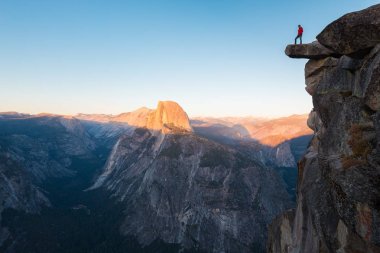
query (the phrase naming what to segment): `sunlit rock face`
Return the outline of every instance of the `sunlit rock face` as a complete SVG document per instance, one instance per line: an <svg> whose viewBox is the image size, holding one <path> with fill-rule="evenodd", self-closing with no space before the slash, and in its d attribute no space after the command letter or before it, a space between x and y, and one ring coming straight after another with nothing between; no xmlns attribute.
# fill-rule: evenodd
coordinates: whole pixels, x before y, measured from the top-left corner
<svg viewBox="0 0 380 253"><path fill-rule="evenodd" d="M193 132L186 114L179 105L173 102L160 102L156 111L150 115L147 128L137 128L132 136L125 135L120 138L114 148L101 175L97 179L95 183L89 190L104 189L112 193L123 206L123 221L120 225L120 232L126 236L134 236L142 246L147 246L158 240L166 243L179 245L180 249L196 252L264 252L268 224L277 214L291 206L290 198L285 189L285 184L276 172L259 162L231 147L200 137Z"/></svg>
<svg viewBox="0 0 380 253"><path fill-rule="evenodd" d="M380 49L379 32L380 4L373 7L346 15L330 24L318 37L319 42L342 56L338 57L329 56L321 59L311 59L305 66L306 90L312 95L314 108L309 117L308 124L314 131L314 137L306 154L299 163L297 206L295 210L288 212L277 218L271 226L268 245L268 252L310 252L371 253L380 252L380 109L379 105L380 93Z"/></svg>
<svg viewBox="0 0 380 253"><path fill-rule="evenodd" d="M170 101L160 101L155 111L151 112L149 116L147 121L146 128L153 130L159 131L164 130L171 127L182 129L188 131L192 131L192 127L190 125L189 119L186 113L176 102Z"/></svg>
<svg viewBox="0 0 380 253"><path fill-rule="evenodd" d="M147 128L152 131L169 132L171 128L181 129L187 131L192 131L188 116L181 106L172 101L159 101L156 109L150 109L143 107L132 112L124 113L117 115L91 114L79 114L74 117L89 122L104 123L108 123L107 125L125 124L124 128L129 127L133 129L138 128Z"/></svg>
<svg viewBox="0 0 380 253"><path fill-rule="evenodd" d="M131 127L146 127L149 114L154 110L143 107L131 112L123 113L117 115L97 114L79 114L74 117L81 120L83 120L92 122L103 123L123 123Z"/></svg>
<svg viewBox="0 0 380 253"><path fill-rule="evenodd" d="M198 132L206 136L224 137L233 140L253 140L258 142L263 145L274 147L289 140L306 135L311 135L312 131L308 128L306 123L308 118L307 114L302 115L293 115L286 117L282 117L274 119L247 117L236 117L214 118L201 117L192 119L192 124L196 132Z"/></svg>
<svg viewBox="0 0 380 253"><path fill-rule="evenodd" d="M303 115L294 115L273 119L246 117L236 117L214 118L201 117L192 119L191 123L195 133L210 139L232 146L238 146L248 152L258 160L267 165L277 167L296 167L296 161L304 152L308 143L311 138L312 131L307 125L308 114Z"/></svg>
<svg viewBox="0 0 380 253"><path fill-rule="evenodd" d="M275 147L285 142L298 137L312 134L312 131L307 127L306 123L307 119L307 115L292 115L292 116L269 120L265 121L260 124L249 126L246 128L249 129L250 137L254 139L259 141L261 144L266 145L271 147Z"/></svg>

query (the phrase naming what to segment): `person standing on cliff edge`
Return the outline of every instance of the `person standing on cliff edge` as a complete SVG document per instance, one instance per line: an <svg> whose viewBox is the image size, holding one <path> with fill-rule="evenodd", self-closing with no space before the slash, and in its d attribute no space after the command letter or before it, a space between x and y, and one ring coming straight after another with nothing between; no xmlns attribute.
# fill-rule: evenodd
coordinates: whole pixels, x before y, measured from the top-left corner
<svg viewBox="0 0 380 253"><path fill-rule="evenodd" d="M297 44L297 40L299 37L300 41L301 46L302 44L302 39L303 31L303 27L300 25L298 25L298 33L295 39L295 44Z"/></svg>

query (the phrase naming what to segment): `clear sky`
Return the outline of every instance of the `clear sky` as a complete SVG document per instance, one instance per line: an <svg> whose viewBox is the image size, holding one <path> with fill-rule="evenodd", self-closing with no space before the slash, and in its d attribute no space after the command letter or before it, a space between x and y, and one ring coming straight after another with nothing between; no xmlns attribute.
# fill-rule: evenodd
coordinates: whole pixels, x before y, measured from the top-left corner
<svg viewBox="0 0 380 253"><path fill-rule="evenodd" d="M303 71L306 60L293 60L286 57L283 52L286 44L294 42L298 23L304 26L304 42L311 42L325 26L345 13L365 8L379 2L372 0L322 0L314 1L302 0L133 0L0 0L0 111L14 111L34 113L45 112L64 114L87 113L117 113L130 111L142 106L155 107L158 100L174 100L181 104L190 116L267 116L272 117L309 112L312 107L311 98L305 91Z"/></svg>

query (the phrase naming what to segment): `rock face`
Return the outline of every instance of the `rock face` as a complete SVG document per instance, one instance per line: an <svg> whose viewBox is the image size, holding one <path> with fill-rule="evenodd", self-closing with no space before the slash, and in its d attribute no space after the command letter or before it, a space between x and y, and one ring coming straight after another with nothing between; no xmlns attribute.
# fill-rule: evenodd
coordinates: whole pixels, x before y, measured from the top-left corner
<svg viewBox="0 0 380 253"><path fill-rule="evenodd" d="M254 151L256 158L265 164L283 167L296 167L295 157L291 148L290 141L302 137L307 137L311 136L312 132L306 125L308 115L292 115L292 116L273 119L239 118L201 118L193 119L192 123L195 133L210 139L223 143L235 146L238 145L248 146L250 150ZM302 148L301 152L305 151Z"/></svg>
<svg viewBox="0 0 380 253"><path fill-rule="evenodd" d="M319 42L326 47L342 55L348 55L362 57L372 48L377 44L380 43L380 4L378 4L361 11L349 13L328 25L317 37Z"/></svg>
<svg viewBox="0 0 380 253"><path fill-rule="evenodd" d="M339 54L327 48L322 45L317 41L308 44L296 45L288 45L285 50L285 54L290 57L293 58L298 58L317 59L322 59L329 56L339 56Z"/></svg>
<svg viewBox="0 0 380 253"><path fill-rule="evenodd" d="M287 253L292 251L289 245L293 244L292 243L292 232L293 228L292 228L294 221L294 210L288 210L280 216L273 220L269 228L270 234L269 232L268 244L270 245L269 252L282 252Z"/></svg>
<svg viewBox="0 0 380 253"><path fill-rule="evenodd" d="M56 178L61 178L74 177L77 172L73 165L80 159L92 159L95 147L95 143L89 136L84 128L77 119L68 117L48 115L39 115L35 116L18 114L0 114L0 225L0 252L12 252L13 245L18 239L22 240L23 233L10 233L7 228L3 227L1 220L3 213L6 209L11 209L28 213L39 213L41 209L51 205L49 192L42 188L43 183ZM4 248L1 247L5 244Z"/></svg>
<svg viewBox="0 0 380 253"><path fill-rule="evenodd" d="M75 173L69 169L72 162L70 156L88 156L90 150L94 149L95 145L83 127L77 119L60 116L45 116L39 115L37 116L27 116L20 118L8 118L0 120L0 144L3 148L3 154L10 159L20 162L24 168L34 181L41 182L49 177L54 177L69 176Z"/></svg>
<svg viewBox="0 0 380 253"><path fill-rule="evenodd" d="M188 117L184 110L175 102L171 101L160 101L155 111L151 112L148 118L146 128L157 131L166 131L166 127L173 127L182 129L186 131L192 131L192 127L190 126L190 122Z"/></svg>
<svg viewBox="0 0 380 253"><path fill-rule="evenodd" d="M31 181L30 175L27 174L22 168L20 162L13 158L12 155L5 151L0 144L0 217L0 223L1 225L2 217L1 213L7 208L11 208L29 213L35 213L39 212L42 206L49 206L50 204L48 200L45 196ZM10 235L8 229L0 226L0 248L4 242Z"/></svg>
<svg viewBox="0 0 380 253"><path fill-rule="evenodd" d="M229 145L200 136L190 125L187 115L179 105L173 102L160 102L156 110L143 108L133 112L116 115L80 115L73 117L47 114L33 115L14 113L0 113L0 252L174 252L264 252L268 224L276 215L294 205L294 189L290 192L287 179L264 161L274 161L279 166L294 166L293 148L290 140L259 153L253 146ZM281 119L275 124L244 125L262 139L275 135L275 142L285 140L290 136L303 132L306 119L292 116L288 119ZM237 126L230 133L240 140L245 127Z"/></svg>
<svg viewBox="0 0 380 253"><path fill-rule="evenodd" d="M229 146L242 152L254 159L276 170L286 183L288 192L295 203L295 188L297 177L297 165L296 161L304 154L312 137L312 130L307 127L307 121L308 115L293 115L291 116L274 119L256 118L250 117L200 118L192 119L191 122L195 133L201 136Z"/></svg>
<svg viewBox="0 0 380 253"><path fill-rule="evenodd" d="M379 31L380 5L346 15L329 25L318 38L321 43L344 55L338 58L330 56L322 59L312 59L306 64L305 71L307 90L313 97L314 110L310 113L308 124L314 131L314 137L306 154L299 163L299 173L297 195L297 208L284 214L276 219L271 226L269 235L268 252L274 253L293 252L305 252L374 253L380 252L380 109L379 105L380 95L380 44L376 36L380 35ZM350 58L353 55L361 55L361 59ZM359 31L363 32L363 36L359 36Z"/></svg>
<svg viewBox="0 0 380 253"><path fill-rule="evenodd" d="M246 126L250 134L250 137L257 140L264 145L272 147L275 147L280 144L290 140L298 137L312 134L312 132L306 125L307 115L292 115L292 116L269 120L255 125Z"/></svg>
<svg viewBox="0 0 380 253"><path fill-rule="evenodd" d="M197 133L211 137L215 134L215 137L220 136L230 139L238 140L245 139L251 139L257 141L266 146L274 147L286 141L306 135L311 135L312 131L307 126L306 124L308 117L307 113L303 115L294 115L273 119L262 118L244 117L208 118L195 118L191 120L191 123L196 133Z"/></svg>
<svg viewBox="0 0 380 253"><path fill-rule="evenodd" d="M91 189L106 189L122 203L124 218L119 230L126 236L134 236L142 246L147 246L156 241L178 245L180 249L192 252L263 252L265 248L267 225L276 214L290 206L290 201L285 189L285 184L273 170L265 167L260 163L230 147L200 137L192 132L186 115L176 103L161 102L155 112L150 117L149 128L137 128L132 136L124 136L120 138L114 148L102 174Z"/></svg>
<svg viewBox="0 0 380 253"><path fill-rule="evenodd" d="M121 135L132 135L136 128L147 128L155 134L162 137L164 133L169 133L174 129L186 131L193 131L188 116L180 106L176 102L170 101L160 101L156 109L155 110L144 107L134 111L116 115L92 114L79 114L74 117L80 120L90 135L100 141L103 141L102 145L112 149L114 144Z"/></svg>

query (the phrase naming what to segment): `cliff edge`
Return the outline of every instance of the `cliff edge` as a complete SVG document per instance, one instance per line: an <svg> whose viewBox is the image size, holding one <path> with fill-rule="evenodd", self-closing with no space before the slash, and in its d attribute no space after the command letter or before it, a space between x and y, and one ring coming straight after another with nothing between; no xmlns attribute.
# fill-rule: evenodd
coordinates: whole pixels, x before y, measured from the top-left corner
<svg viewBox="0 0 380 253"><path fill-rule="evenodd" d="M301 253L328 252L351 253L380 253L380 3L364 10L347 14L327 26L317 37L318 41L303 45L289 45L285 52L289 57L310 59L305 67L306 90L312 96L314 108L309 116L308 123L309 127L314 130L314 136L306 153L298 164L299 172L296 209L288 211L274 220L269 229L269 238L266 250L271 253Z"/></svg>

